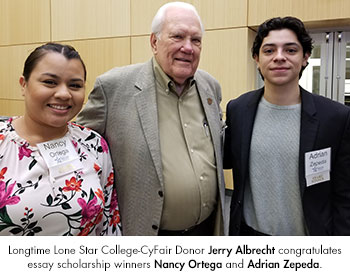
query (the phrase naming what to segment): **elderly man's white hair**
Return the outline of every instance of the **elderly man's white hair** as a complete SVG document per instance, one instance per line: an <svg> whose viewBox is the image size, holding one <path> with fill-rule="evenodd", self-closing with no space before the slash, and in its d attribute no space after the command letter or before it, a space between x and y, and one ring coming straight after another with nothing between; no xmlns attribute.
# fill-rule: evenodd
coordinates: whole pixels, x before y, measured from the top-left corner
<svg viewBox="0 0 350 280"><path fill-rule="evenodd" d="M187 9L193 11L194 13L197 17L201 28L202 34L204 34L204 28L202 22L198 13L195 7L192 5L188 3L184 2L169 2L160 7L153 19L151 27L151 32L153 33L159 38L165 19L165 14L168 8L173 7L177 7Z"/></svg>

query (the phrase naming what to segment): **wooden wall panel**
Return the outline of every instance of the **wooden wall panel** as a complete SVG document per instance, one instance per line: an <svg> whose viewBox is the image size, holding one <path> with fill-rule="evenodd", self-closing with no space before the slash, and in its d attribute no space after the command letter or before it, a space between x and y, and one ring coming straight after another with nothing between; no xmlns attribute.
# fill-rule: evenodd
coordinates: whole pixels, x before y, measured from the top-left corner
<svg viewBox="0 0 350 280"><path fill-rule="evenodd" d="M96 38L127 36L130 34L130 0L97 0L51 0L52 20L52 40L56 41L65 40L70 40Z"/></svg>
<svg viewBox="0 0 350 280"><path fill-rule="evenodd" d="M17 116L22 116L24 113L24 100L8 100L0 99L0 116L10 116L8 117Z"/></svg>
<svg viewBox="0 0 350 280"><path fill-rule="evenodd" d="M236 27L246 26L247 20L247 0L198 0L186 1L186 0L182 2L187 2L195 6L203 22L205 29ZM152 20L158 9L164 4L172 1L160 0L131 0L131 35L141 35L150 34Z"/></svg>
<svg viewBox="0 0 350 280"><path fill-rule="evenodd" d="M126 37L124 38L119 38L92 40L80 41L74 41L62 42L74 46L78 51L82 57L86 65L88 73L86 87L86 97L92 89L97 76L116 66L126 65L130 64L130 38ZM17 46L0 47L0 59L3 63L0 64L0 115L14 114L19 112L23 113L23 105L17 112L15 105L18 104L11 101L21 101L23 99L18 81L22 73L23 69L24 61L31 51L35 49L38 45L21 45ZM8 104L12 105L8 109Z"/></svg>
<svg viewBox="0 0 350 280"><path fill-rule="evenodd" d="M87 70L86 97L92 89L95 82L96 77L100 75L110 69L117 66L121 66L130 64L130 38L127 37L123 38L100 39L96 40L74 41L64 42L73 45L80 54L86 66Z"/></svg>
<svg viewBox="0 0 350 280"><path fill-rule="evenodd" d="M153 18L160 7L164 4L172 1L162 0L131 0L131 35L143 35L151 33L151 25ZM182 1L187 2L191 3L191 1Z"/></svg>
<svg viewBox="0 0 350 280"><path fill-rule="evenodd" d="M44 0L0 0L0 45L23 44L27 43L44 42L50 40L50 1Z"/></svg>
<svg viewBox="0 0 350 280"><path fill-rule="evenodd" d="M234 0L236 1L228 0L193 0L192 3L196 8L202 20L204 26L206 30L209 29L225 28L234 27L242 27L247 25L247 0Z"/></svg>
<svg viewBox="0 0 350 280"><path fill-rule="evenodd" d="M286 0L282 1L278 0L249 0L248 25L254 27L259 25L267 19L272 17L281 16L281 17L291 15L299 18L305 22L307 26L314 27L325 27L329 25L339 24L342 25L350 23L350 0L310 0L306 1L302 0Z"/></svg>
<svg viewBox="0 0 350 280"><path fill-rule="evenodd" d="M151 58L153 54L152 53L150 42L150 35L147 35L143 36L131 37L131 62L132 64L145 62Z"/></svg>
<svg viewBox="0 0 350 280"><path fill-rule="evenodd" d="M199 67L207 71L217 79L221 85L223 98L221 105L224 112L225 110L227 102L245 92L254 88L255 76L255 71L253 59L251 58L250 51L251 44L254 34L255 33L247 28L239 28L237 29L219 30L206 32L203 43L200 66Z"/></svg>
<svg viewBox="0 0 350 280"><path fill-rule="evenodd" d="M38 45L20 45L16 46L0 47L0 98L2 99L21 100L22 98L21 92L20 90L19 79L22 74L23 70L24 62L27 57ZM0 110L2 110L1 106Z"/></svg>

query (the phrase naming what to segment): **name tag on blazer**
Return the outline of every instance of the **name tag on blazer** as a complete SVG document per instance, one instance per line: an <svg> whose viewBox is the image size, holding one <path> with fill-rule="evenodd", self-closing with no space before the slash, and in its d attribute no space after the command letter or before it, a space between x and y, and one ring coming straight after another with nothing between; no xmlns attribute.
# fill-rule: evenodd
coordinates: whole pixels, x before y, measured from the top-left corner
<svg viewBox="0 0 350 280"><path fill-rule="evenodd" d="M325 149L313 151L305 153L305 174L307 186L309 186L330 180L330 171L331 163L330 165L331 157L331 148L325 148Z"/></svg>

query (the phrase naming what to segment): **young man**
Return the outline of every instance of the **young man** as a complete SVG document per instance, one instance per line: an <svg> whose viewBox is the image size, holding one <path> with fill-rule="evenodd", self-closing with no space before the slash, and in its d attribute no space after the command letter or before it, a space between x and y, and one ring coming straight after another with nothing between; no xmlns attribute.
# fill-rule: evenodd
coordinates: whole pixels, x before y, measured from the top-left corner
<svg viewBox="0 0 350 280"><path fill-rule="evenodd" d="M259 27L251 53L265 82L264 88L244 94L227 105L227 128L225 137L224 168L232 168L234 180L234 191L231 204L230 235L350 235L350 108L320 96L312 94L300 87L298 82L312 52L312 41L301 21L292 17L270 19Z"/></svg>

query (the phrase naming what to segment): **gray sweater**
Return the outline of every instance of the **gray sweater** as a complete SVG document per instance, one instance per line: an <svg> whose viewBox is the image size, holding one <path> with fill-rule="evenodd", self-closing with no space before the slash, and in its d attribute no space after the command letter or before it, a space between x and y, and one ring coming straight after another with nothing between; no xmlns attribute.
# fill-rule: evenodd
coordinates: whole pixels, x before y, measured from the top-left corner
<svg viewBox="0 0 350 280"><path fill-rule="evenodd" d="M249 181L246 188L244 199L244 217L247 224L256 230L271 235L305 235L306 233L302 208L298 175L298 166L301 108L301 104L286 106L280 106L272 104L262 98L259 104L253 130L250 153L249 164Z"/></svg>

